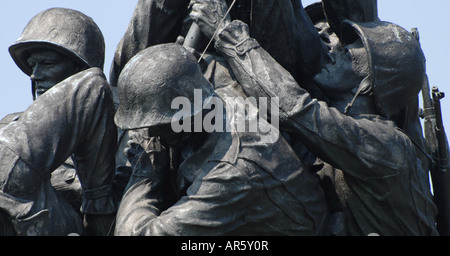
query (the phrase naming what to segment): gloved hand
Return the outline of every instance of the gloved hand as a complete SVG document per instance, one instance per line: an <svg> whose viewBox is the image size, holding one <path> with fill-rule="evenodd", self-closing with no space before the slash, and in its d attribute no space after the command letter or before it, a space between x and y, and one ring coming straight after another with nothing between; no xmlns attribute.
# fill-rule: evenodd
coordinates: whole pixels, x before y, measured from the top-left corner
<svg viewBox="0 0 450 256"><path fill-rule="evenodd" d="M203 33L210 39L217 35L224 28L228 25L231 21L230 15L227 14L228 7L225 1L221 0L192 0L190 4L192 10L190 16L198 25Z"/></svg>

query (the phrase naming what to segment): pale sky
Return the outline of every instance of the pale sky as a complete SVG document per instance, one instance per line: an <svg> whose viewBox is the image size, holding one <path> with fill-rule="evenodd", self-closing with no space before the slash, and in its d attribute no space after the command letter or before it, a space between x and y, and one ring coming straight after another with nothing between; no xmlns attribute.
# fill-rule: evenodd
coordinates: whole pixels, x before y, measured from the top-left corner
<svg viewBox="0 0 450 256"><path fill-rule="evenodd" d="M8 48L17 39L28 22L33 16L43 10L53 7L64 7L78 10L93 18L104 34L106 45L105 73L108 78L113 54L118 43L125 31L136 4L138 0L79 0L75 1L63 0L41 0L37 1L25 0L16 0L12 1L4 1L0 10L0 30L2 34L0 38L0 76L2 80L0 87L0 119L10 113L25 110L32 102L30 80L15 64L9 55ZM427 70L431 86L438 86L440 90L448 93L447 98L442 99L442 105L445 127L450 134L450 83L447 78L450 73L449 64L447 63L450 59L449 47L450 37L449 33L450 17L448 13L450 9L450 0L435 0L431 1L419 0L378 0L379 15L382 20L393 22L409 30L415 27L419 29L422 47L427 59ZM304 7L317 1L315 0L303 0Z"/></svg>

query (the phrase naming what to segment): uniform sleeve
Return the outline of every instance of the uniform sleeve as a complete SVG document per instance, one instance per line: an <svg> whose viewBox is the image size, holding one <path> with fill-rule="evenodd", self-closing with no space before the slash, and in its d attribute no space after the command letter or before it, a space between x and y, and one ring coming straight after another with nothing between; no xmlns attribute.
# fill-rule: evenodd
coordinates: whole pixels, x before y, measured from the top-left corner
<svg viewBox="0 0 450 256"><path fill-rule="evenodd" d="M114 175L115 152L117 133L117 128L114 123L114 108L112 94L102 71L97 68L91 68L74 75L53 87L46 93L33 102L26 111L21 114L20 119L1 129L0 130L0 139L28 165L39 173L44 178L50 178L51 173L63 163L72 154L75 165L84 193L84 198L81 211L87 214L109 214L117 211L112 192L112 183Z"/></svg>
<svg viewBox="0 0 450 256"><path fill-rule="evenodd" d="M219 163L215 168L199 176L187 190L187 195L182 197L176 204L164 211L160 210L162 183L154 180L150 177L143 178L129 189L122 200L117 219L116 235L145 235L149 236L162 235L182 236L211 235L223 235L242 224L244 212L249 203L250 186L246 174L227 163Z"/></svg>
<svg viewBox="0 0 450 256"><path fill-rule="evenodd" d="M110 73L110 82L113 87L116 87L120 73L128 61L139 52L150 46L163 43L174 42L181 31L181 26L183 19L186 14L189 0L139 0L127 29L123 37L117 46Z"/></svg>
<svg viewBox="0 0 450 256"><path fill-rule="evenodd" d="M248 96L259 97L277 97L279 101L279 108L281 128L296 133L309 150L325 161L340 169L354 176L362 179L388 177L392 175L398 175L399 171L405 169L409 162L407 152L411 152L411 142L403 133L397 130L391 121L372 121L368 119L358 119L347 116L323 102L314 99L296 83L295 79L282 67L253 39L249 37L247 25L238 21L234 21L221 32L215 46L218 51L227 58L237 78Z"/></svg>

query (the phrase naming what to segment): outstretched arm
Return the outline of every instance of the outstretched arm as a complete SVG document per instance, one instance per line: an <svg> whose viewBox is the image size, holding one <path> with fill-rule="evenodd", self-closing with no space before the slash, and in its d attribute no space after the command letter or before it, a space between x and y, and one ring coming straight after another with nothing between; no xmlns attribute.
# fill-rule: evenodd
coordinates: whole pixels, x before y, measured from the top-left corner
<svg viewBox="0 0 450 256"><path fill-rule="evenodd" d="M237 79L248 96L269 98L279 97L280 123L283 129L297 133L309 150L322 159L356 177L363 179L396 175L410 163L415 162L406 152L410 152L412 145L409 139L401 132L397 130L392 122L380 120L356 119L345 115L325 103L312 98L308 92L299 86L295 79L261 47L257 41L250 37L248 26L242 22L236 20L232 22L227 21L227 25L217 33L215 46L217 51L227 58ZM195 15L202 30L210 24L209 16L203 14L208 11L208 3L201 1Z"/></svg>
<svg viewBox="0 0 450 256"><path fill-rule="evenodd" d="M239 7L238 11L241 15L236 18L247 22L251 37L258 41L261 46L282 66L299 82L311 80L315 73L320 71L327 60L327 51L325 46L322 42L317 31L309 17L304 10L300 0L252 0L249 8ZM205 35L210 39L216 29L220 24L219 31L231 21L229 16L226 18L223 24L218 23L224 16L228 8L226 1L220 0L192 0L193 10L191 13L191 18L198 23L210 23L208 24L200 24ZM199 15L208 16L208 21L203 18L199 19ZM232 9L237 9L236 4ZM231 19L235 19L232 15Z"/></svg>

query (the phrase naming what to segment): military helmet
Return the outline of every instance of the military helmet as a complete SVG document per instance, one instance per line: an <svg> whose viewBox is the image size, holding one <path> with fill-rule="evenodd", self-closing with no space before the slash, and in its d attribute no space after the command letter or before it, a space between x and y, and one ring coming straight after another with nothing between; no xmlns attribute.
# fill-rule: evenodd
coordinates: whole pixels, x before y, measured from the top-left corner
<svg viewBox="0 0 450 256"><path fill-rule="evenodd" d="M115 117L115 121L118 127L124 130L158 126L173 123L173 117L181 110L177 109L172 109L172 101L179 97L183 97L189 101L191 112L183 117L192 116L200 113L201 109L194 107L195 103L200 104L194 100L202 100L201 104L211 99L214 92L213 86L204 77L196 58L181 45L173 43L152 46L142 51L132 58L125 66L119 77L118 83L119 107ZM197 99L194 96L194 89L202 89L202 99Z"/></svg>
<svg viewBox="0 0 450 256"><path fill-rule="evenodd" d="M419 42L412 34L396 24L380 21L361 23L345 20L342 25L342 40L346 43L351 43L359 38L363 41L364 46L368 53L369 59L370 74L369 78L372 88L376 106L379 112L385 117L390 118L397 114L417 98L418 93L420 92L425 75L425 58Z"/></svg>
<svg viewBox="0 0 450 256"><path fill-rule="evenodd" d="M32 70L27 61L29 55L28 50L35 48L47 48L61 52L71 57L83 67L97 67L103 70L105 54L105 44L103 35L99 28L93 20L93 19L78 11L64 8L52 8L41 12L32 18L17 41L9 47L9 51L12 57L21 70L28 75L32 75Z"/></svg>

